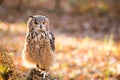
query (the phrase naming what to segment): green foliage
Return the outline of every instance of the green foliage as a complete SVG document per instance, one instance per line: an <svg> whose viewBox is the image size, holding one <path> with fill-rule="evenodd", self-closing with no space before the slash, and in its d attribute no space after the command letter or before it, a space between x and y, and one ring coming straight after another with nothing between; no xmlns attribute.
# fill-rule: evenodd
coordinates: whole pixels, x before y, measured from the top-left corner
<svg viewBox="0 0 120 80"><path fill-rule="evenodd" d="M8 68L6 66L2 65L0 65L0 73L3 74L8 72Z"/></svg>

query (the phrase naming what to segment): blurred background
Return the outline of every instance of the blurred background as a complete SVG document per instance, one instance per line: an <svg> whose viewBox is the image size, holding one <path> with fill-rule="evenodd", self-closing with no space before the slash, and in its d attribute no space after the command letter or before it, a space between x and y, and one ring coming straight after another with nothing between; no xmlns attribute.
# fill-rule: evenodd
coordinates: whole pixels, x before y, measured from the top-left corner
<svg viewBox="0 0 120 80"><path fill-rule="evenodd" d="M30 15L46 15L49 17L50 21L50 29L54 34L56 38L56 48L55 52L56 56L56 60L55 64L51 67L50 72L50 74L54 76L56 79L61 80L120 80L120 0L0 0L0 41L2 41L6 43L8 48L11 50L15 50L15 52L10 52L13 56L14 62L17 66L22 65L21 59L21 55L27 30L26 24L28 19Z"/></svg>

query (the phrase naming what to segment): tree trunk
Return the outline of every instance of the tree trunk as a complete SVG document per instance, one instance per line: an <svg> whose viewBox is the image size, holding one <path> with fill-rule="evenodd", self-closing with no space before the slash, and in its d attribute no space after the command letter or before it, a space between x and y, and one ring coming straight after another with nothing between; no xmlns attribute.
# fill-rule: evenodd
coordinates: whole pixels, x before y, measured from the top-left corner
<svg viewBox="0 0 120 80"><path fill-rule="evenodd" d="M60 0L55 0L55 4L54 8L56 11L60 11Z"/></svg>

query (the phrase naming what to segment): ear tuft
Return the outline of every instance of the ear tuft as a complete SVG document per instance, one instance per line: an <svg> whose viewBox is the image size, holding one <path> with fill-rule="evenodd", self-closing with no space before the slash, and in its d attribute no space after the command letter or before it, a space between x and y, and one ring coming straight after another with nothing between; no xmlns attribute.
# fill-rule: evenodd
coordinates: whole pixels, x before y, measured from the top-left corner
<svg viewBox="0 0 120 80"><path fill-rule="evenodd" d="M29 16L30 18L34 18L34 16Z"/></svg>
<svg viewBox="0 0 120 80"><path fill-rule="evenodd" d="M48 16L44 16L47 18L48 18Z"/></svg>

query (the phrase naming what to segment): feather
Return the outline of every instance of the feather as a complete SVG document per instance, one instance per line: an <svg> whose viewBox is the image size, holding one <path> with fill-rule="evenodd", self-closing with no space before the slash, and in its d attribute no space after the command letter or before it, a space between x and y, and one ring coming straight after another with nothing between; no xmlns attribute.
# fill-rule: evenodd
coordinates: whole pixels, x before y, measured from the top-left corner
<svg viewBox="0 0 120 80"><path fill-rule="evenodd" d="M55 38L52 32L49 32L50 40L51 49L54 51L55 49Z"/></svg>

